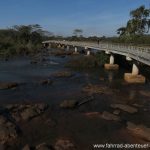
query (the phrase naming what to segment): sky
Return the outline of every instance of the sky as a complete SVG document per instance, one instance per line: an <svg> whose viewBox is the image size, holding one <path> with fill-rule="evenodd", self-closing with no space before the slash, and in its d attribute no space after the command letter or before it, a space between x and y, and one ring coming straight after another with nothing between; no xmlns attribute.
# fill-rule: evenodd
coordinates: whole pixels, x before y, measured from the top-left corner
<svg viewBox="0 0 150 150"><path fill-rule="evenodd" d="M116 31L119 27L124 26L129 18L129 12L134 9L144 4L148 9L150 6L150 0L0 0L0 28L6 28L17 25L40 24L44 29L54 33L56 35L71 36L74 29L78 28L83 30L83 36L116 36Z"/></svg>

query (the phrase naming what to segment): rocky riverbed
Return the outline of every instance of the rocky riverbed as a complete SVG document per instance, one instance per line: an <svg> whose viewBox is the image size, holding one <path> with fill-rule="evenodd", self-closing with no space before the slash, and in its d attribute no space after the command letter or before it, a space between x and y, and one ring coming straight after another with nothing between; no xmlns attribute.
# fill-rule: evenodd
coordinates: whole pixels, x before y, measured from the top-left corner
<svg viewBox="0 0 150 150"><path fill-rule="evenodd" d="M120 71L106 71L101 67L90 69L86 69L81 71L72 69L70 65L70 61L79 59L82 56L75 55L69 52L67 53L63 51L63 53L59 50L57 55L55 51L50 52L51 55L47 55L45 59L25 58L19 58L0 62L0 145L0 150L89 150L93 149L93 144L118 143L134 143L145 144L150 143L150 117L149 119L150 108L149 101L150 95L149 91L150 83L146 83L145 85L131 85L124 82L123 73L129 70L120 69ZM69 60L69 70L66 66ZM74 66L75 61L73 61Z"/></svg>

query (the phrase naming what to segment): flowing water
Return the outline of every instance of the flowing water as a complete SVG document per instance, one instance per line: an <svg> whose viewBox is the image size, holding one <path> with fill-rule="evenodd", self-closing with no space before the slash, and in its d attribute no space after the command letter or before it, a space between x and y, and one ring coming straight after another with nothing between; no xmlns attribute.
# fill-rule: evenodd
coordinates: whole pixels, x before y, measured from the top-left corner
<svg viewBox="0 0 150 150"><path fill-rule="evenodd" d="M58 57L50 56L48 63L30 64L30 58L19 58L6 61L0 61L0 81L11 82L16 82L20 84L19 86L13 89L4 90L0 90L0 104L3 105L11 103L30 103L45 102L49 104L49 108L41 118L36 118L29 122L25 123L20 123L21 129L23 130L23 134L21 138L21 147L25 144L35 145L44 142L52 144L59 138L67 138L71 139L79 150L84 150L93 149L93 144L110 143L143 143L140 139L134 137L126 130L126 122L129 121L139 124L143 124L148 127L150 127L150 119L149 115L150 111L150 95L149 91L150 87L150 83L148 82L142 85L132 85L126 84L123 78L124 73L130 71L123 69L116 71L105 71L102 67L90 70L78 71L70 70L75 74L71 77L59 78L52 77L52 74L56 72L69 69L64 67L64 65L69 59L73 59L69 56L63 57ZM88 84L96 84L105 86L112 90L112 94L98 94L94 95L94 100L84 104L79 107L72 109L63 109L58 106L64 100L80 99L82 97L86 96L86 94L82 92L82 88ZM83 114L89 112L99 112L108 111L112 113L113 109L109 105L113 103L119 103L131 105L137 104L143 107L138 107L138 112L134 114L130 114L122 111L120 115L122 119L122 122L108 121L98 117L90 118ZM53 85L43 85L39 84L39 80L48 79L53 80ZM149 94L143 95L144 91Z"/></svg>

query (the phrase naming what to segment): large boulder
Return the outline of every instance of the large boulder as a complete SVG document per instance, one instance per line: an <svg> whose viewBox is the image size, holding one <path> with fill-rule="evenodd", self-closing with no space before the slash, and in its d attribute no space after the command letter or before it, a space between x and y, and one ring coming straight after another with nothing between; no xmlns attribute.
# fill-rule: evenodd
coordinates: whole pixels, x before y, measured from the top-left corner
<svg viewBox="0 0 150 150"><path fill-rule="evenodd" d="M115 109L117 109L117 108L132 114L137 112L138 111L137 108L124 104L111 104L111 107Z"/></svg>

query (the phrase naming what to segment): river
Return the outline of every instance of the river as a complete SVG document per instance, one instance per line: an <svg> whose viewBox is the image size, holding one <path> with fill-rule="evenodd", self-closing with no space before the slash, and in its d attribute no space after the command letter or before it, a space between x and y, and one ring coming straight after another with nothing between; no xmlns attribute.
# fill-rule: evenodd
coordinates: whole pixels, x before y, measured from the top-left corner
<svg viewBox="0 0 150 150"><path fill-rule="evenodd" d="M0 82L15 82L20 83L18 87L12 89L0 90L0 104L3 106L7 104L35 103L42 102L49 104L49 108L41 118L36 118L29 122L24 123L20 122L21 129L23 130L23 134L20 138L20 143L18 147L21 147L26 144L35 145L44 142L52 144L59 138L70 138L75 144L77 149L82 150L94 149L92 144L113 143L145 143L140 139L130 134L126 128L126 121L134 122L136 124L143 124L148 127L150 127L150 119L149 115L150 111L150 95L149 91L150 87L150 83L136 85L128 84L124 81L123 76L125 72L129 72L130 71L122 68L117 71L107 71L102 67L96 68L91 70L78 71L66 68L64 65L68 60L72 59L71 56L62 57L48 56L48 61L43 63L35 64L30 64L30 58L26 57L11 59L8 61L0 61ZM64 100L79 99L87 95L81 89L88 84L94 84L107 87L111 90L111 94L104 93L104 94L94 94L94 100L84 104L79 107L72 109L63 109L59 107L60 103ZM131 114L123 111L119 114L123 120L118 122L105 120L99 117L88 117L86 114L90 112L101 112L108 111L112 113L114 110L109 106L113 103L117 103L126 104L132 106L137 106L138 112L134 114ZM56 78L52 76L54 73L65 70L73 72L73 76L62 78ZM42 85L38 82L45 79L53 80L53 85ZM51 120L49 124L46 124L47 120Z"/></svg>

